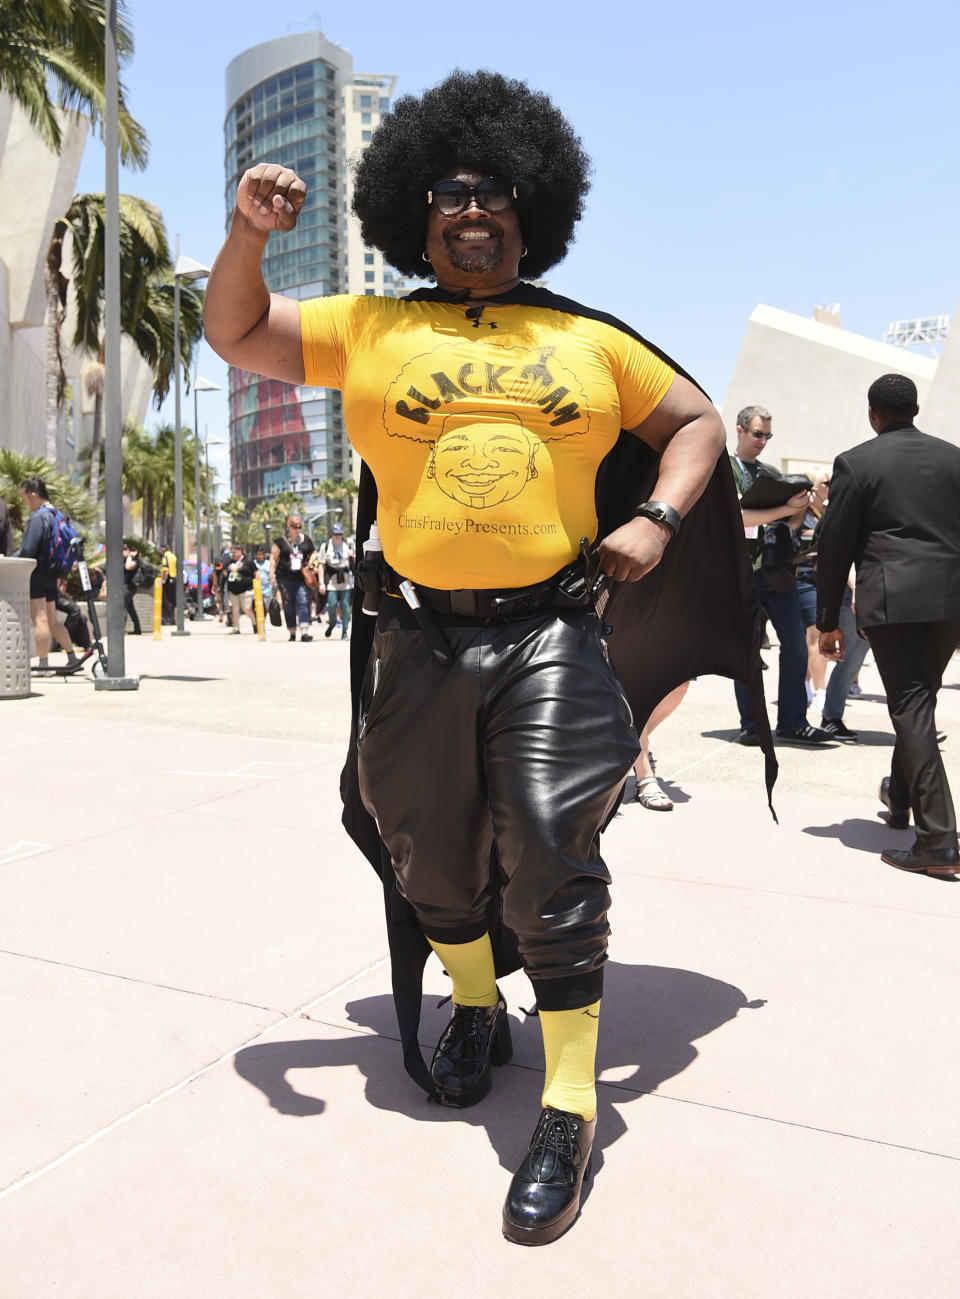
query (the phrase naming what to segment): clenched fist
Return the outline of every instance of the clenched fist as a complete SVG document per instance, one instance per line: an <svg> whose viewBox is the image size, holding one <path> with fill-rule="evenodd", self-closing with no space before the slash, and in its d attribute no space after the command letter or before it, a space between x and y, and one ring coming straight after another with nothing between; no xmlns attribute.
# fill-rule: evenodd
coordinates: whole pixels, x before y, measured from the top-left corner
<svg viewBox="0 0 960 1299"><path fill-rule="evenodd" d="M610 533L599 545L598 552L600 567L606 575L617 581L638 581L658 564L671 534L667 526L649 519L637 517Z"/></svg>
<svg viewBox="0 0 960 1299"><path fill-rule="evenodd" d="M306 195L306 185L291 169L278 164L264 163L247 170L240 180L237 193L237 209L253 229L263 232L291 230L295 225Z"/></svg>

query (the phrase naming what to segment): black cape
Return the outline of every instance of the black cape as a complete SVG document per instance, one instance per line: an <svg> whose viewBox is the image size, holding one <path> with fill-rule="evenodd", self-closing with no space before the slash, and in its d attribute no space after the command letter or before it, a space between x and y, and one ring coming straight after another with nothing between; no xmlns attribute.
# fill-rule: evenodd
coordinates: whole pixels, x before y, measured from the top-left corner
<svg viewBox="0 0 960 1299"><path fill-rule="evenodd" d="M612 627L607 643L639 729L662 698L681 683L697 675L725 675L748 683L765 765L765 780L769 803L778 770L763 695L757 601L735 484L727 454L723 452L705 489L655 569L638 583L615 584L603 616ZM349 748L341 779L344 827L380 877L384 895L394 998L406 1072L430 1094L434 1088L417 1040L422 996L422 971L431 950L410 906L398 891L390 857L359 795L356 729L361 688L373 641L375 619L357 612L353 620L350 654L353 719ZM624 432L599 469L596 492L599 540L632 518L637 505L648 498L658 476L659 455L637 437ZM524 282L498 298L498 302L537 306L601 321L637 339L689 381L697 382L662 351L618 319ZM515 935L503 924L499 906L500 867L493 854L490 929L498 979L521 967ZM377 513L377 484L364 463L359 484L356 538L358 556ZM411 300L457 301L458 297L438 288L422 288L409 295Z"/></svg>

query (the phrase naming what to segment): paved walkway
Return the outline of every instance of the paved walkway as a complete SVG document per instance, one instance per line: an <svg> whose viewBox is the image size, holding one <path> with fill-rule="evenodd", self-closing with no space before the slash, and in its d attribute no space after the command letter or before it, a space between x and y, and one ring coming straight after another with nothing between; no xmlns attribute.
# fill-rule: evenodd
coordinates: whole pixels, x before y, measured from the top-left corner
<svg viewBox="0 0 960 1299"><path fill-rule="evenodd" d="M459 1114L429 1105L400 1069L376 879L340 829L337 781L345 738L347 645L338 640L288 645L281 630L266 645L207 622L185 639L127 640L127 671L142 674L135 694L94 692L90 678L36 682L33 698L0 702L5 758L0 793L0 976L4 1004L0 1107L0 1297L291 1299L352 1294L488 1296L496 1292L655 1299L955 1296L960 1262L955 1209L960 1200L960 887L883 867L878 852L912 837L884 827L875 794L893 741L874 669L846 715L864 743L817 752L783 749L775 826L765 808L759 753L736 746L732 688L715 678L698 681L653 744L678 806L669 816L627 806L604 840L615 881L614 934L601 1029L600 1160L579 1221L565 1238L539 1251L508 1245L499 1234L500 1205L539 1108L540 1031L518 1012L532 997L522 974L506 982L517 1054L482 1105ZM960 660L952 661L939 712L953 787L960 797ZM434 1007L447 981L431 961L421 1041L431 1049L448 1011Z"/></svg>

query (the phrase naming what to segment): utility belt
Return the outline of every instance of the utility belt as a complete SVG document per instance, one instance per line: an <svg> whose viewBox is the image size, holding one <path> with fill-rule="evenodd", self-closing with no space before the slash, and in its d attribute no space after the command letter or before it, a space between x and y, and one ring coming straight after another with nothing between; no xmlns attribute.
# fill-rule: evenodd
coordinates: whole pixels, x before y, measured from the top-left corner
<svg viewBox="0 0 960 1299"><path fill-rule="evenodd" d="M438 665L451 663L452 656L442 630L431 614L436 613L486 621L508 621L532 616L549 608L566 609L596 608L599 595L606 581L594 553L584 538L581 543L581 554L572 562L543 582L520 588L443 590L413 583L398 573L380 556L376 558L365 556L357 566L356 583L364 592L362 612L376 614L382 594L402 598L411 610L431 649L435 661Z"/></svg>

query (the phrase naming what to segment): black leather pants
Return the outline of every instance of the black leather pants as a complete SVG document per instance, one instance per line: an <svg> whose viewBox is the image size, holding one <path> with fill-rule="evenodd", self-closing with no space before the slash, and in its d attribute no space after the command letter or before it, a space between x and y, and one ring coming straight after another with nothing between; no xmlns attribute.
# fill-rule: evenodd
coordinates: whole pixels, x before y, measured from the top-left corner
<svg viewBox="0 0 960 1299"><path fill-rule="evenodd" d="M390 851L402 893L410 901L426 934L442 942L468 942L485 932L490 885L490 853L494 841L507 882L502 897L504 922L516 933L522 958L542 1009L571 1009L590 1004L600 996L608 933L609 873L599 853L599 831L639 750L630 710L603 653L597 621L592 613L549 610L533 617L503 623L435 615L454 653L450 667L435 667L421 631L410 627L406 608L381 610L359 728L359 772L362 797Z"/></svg>

